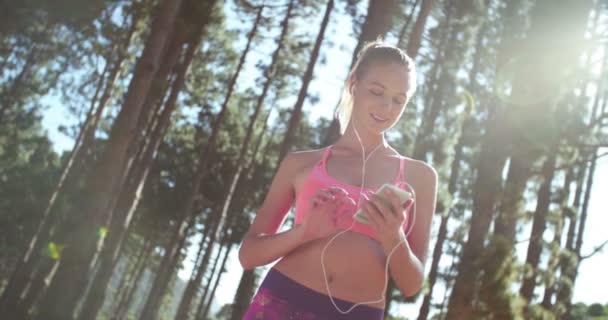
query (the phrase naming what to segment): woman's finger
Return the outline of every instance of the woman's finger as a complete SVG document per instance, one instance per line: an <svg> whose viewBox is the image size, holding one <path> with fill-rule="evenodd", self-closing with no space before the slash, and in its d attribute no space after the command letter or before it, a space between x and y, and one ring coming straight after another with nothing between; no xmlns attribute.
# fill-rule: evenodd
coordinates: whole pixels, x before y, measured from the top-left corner
<svg viewBox="0 0 608 320"><path fill-rule="evenodd" d="M313 205L314 206L318 206L328 202L328 201L327 197L320 194L317 194L310 198L310 200Z"/></svg>
<svg viewBox="0 0 608 320"><path fill-rule="evenodd" d="M364 194L362 195L364 199L362 202L362 204L361 208L363 209L363 213L365 214L369 221L373 223L374 225L378 225L380 221L378 221L379 217L377 217L377 213L375 208L371 203L370 198L366 195Z"/></svg>
<svg viewBox="0 0 608 320"><path fill-rule="evenodd" d="M393 215L397 218L401 219L404 214L402 209L404 204L400 203L400 200L398 196L393 190L389 189L388 189L386 193L386 195L388 198L390 202L392 207L390 210Z"/></svg>
<svg viewBox="0 0 608 320"><path fill-rule="evenodd" d="M370 198L370 203L374 208L375 213L378 215L382 222L388 222L386 221L392 217L390 216L394 216L391 209L387 207L377 194L372 194Z"/></svg>
<svg viewBox="0 0 608 320"><path fill-rule="evenodd" d="M371 204L370 201L366 200L364 201L363 202L362 207L361 207L365 216L370 223L370 226L374 227L379 225L380 223L379 218L376 213L375 210Z"/></svg>
<svg viewBox="0 0 608 320"><path fill-rule="evenodd" d="M339 187L334 187L336 186L326 189L333 195L340 197L344 196L348 196L348 192L344 189Z"/></svg>
<svg viewBox="0 0 608 320"><path fill-rule="evenodd" d="M324 198L329 198L331 195L331 193L326 189L320 189L320 191L319 189L315 195L317 196L326 197Z"/></svg>

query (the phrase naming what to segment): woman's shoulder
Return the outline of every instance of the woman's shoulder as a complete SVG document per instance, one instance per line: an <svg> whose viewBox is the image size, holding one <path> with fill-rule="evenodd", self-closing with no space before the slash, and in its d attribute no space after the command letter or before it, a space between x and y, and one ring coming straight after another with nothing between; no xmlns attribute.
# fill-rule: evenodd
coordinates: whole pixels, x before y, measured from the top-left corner
<svg viewBox="0 0 608 320"><path fill-rule="evenodd" d="M304 167L309 166L313 163L315 163L320 160L323 154L326 149L326 147L318 149L298 150L289 152L285 157L284 162L291 167L301 168Z"/></svg>
<svg viewBox="0 0 608 320"><path fill-rule="evenodd" d="M397 156L405 162L404 166L406 172L410 171L410 174L414 174L424 180L430 181L428 180L436 181L438 176L435 168L426 162L410 158L397 153L396 157Z"/></svg>

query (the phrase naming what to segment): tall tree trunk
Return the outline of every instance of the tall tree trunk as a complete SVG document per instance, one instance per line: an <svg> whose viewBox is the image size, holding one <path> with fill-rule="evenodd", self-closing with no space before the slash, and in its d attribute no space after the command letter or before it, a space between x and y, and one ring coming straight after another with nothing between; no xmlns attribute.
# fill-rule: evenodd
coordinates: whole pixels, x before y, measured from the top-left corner
<svg viewBox="0 0 608 320"><path fill-rule="evenodd" d="M138 254L137 260L131 269L128 277L124 277L126 278L124 286L115 296L111 314L116 315L123 305L127 299L133 288L136 284L141 273L145 268L148 259L151 252L152 244L152 240L146 239Z"/></svg>
<svg viewBox="0 0 608 320"><path fill-rule="evenodd" d="M192 275L183 293L176 314L175 320L187 319L190 311L188 308L193 300L207 267L208 266L203 264L203 257L209 249L209 239L210 232L213 232L215 226L219 221L219 215L215 214L216 210L214 210L209 214L208 223L206 223L204 232L201 239L197 256L196 262L193 269Z"/></svg>
<svg viewBox="0 0 608 320"><path fill-rule="evenodd" d="M550 154L548 161L553 163L546 163L543 167L543 175L545 180L539 192L539 197L535 214L526 261L526 267L530 267L531 274L524 278L520 291L521 296L527 301L531 301L536 284L536 278L538 265L542 251L543 240L542 236L546 227L545 221L548 211L550 191L543 189L550 187L550 181L553 177L556 163L555 154L559 150L553 150ZM595 99L594 107L592 109L590 122L594 121L596 108L600 95L598 90ZM544 305L550 305L550 301L545 300L550 299L551 290L545 286L545 298L543 302ZM581 92L586 92L589 82L589 73L586 73L587 77L584 78ZM583 64L583 70L587 70L590 66L590 52L587 52L586 60ZM578 100L578 104L583 105L585 102L585 95L581 94ZM596 15L591 28L594 29L598 21L598 15ZM552 165L553 169L549 172L546 166ZM605 68L606 61L604 59L602 69ZM527 308L527 313L529 316L531 311ZM599 83L598 88L601 86L601 78ZM545 185L549 179L549 186ZM558 239L553 242L562 242ZM600 8L596 7L596 12Z"/></svg>
<svg viewBox="0 0 608 320"><path fill-rule="evenodd" d="M219 261L224 259L222 259L222 251L223 247L221 246L218 248L216 257L215 257L213 265L209 273L209 278L206 284L205 288L205 292L203 297L206 297L208 292L209 299L201 299L203 303L199 304L199 306L196 313L200 313L204 319L206 319L210 309L212 303L214 298L216 286L213 283L214 275L218 281L223 273L221 267L218 271L218 267L223 265ZM226 248L226 252L230 252L230 245Z"/></svg>
<svg viewBox="0 0 608 320"><path fill-rule="evenodd" d="M196 277L189 282L188 286L184 292L184 298L191 294L193 298L203 276L206 266L201 264L203 249L203 243L201 240L201 248L197 256L197 266ZM243 176L248 177L256 161L257 156L267 128L268 120L272 112L272 109L267 112L265 119L264 117L262 128L250 159L244 171ZM211 282L209 281L206 288L204 290L195 314L195 319L199 319L203 314L207 314L212 298L207 304L207 296ZM242 212L242 208L234 211L235 212L231 217L228 226L231 228L235 228L236 220L239 216L235 213ZM227 257L230 251L231 247L228 249L220 270L223 270L226 262ZM207 232L209 228L205 228L205 233L202 237L207 238ZM218 275L215 286L218 285L220 277ZM237 188L241 188L245 183L241 183ZM215 271L212 271L210 278L211 279ZM182 304L180 301L180 307L178 310L178 315ZM213 298L213 293L215 290L214 288L211 293ZM228 243L229 247L231 245L229 241ZM191 289L188 288L192 285ZM241 192L237 192L238 195Z"/></svg>
<svg viewBox="0 0 608 320"><path fill-rule="evenodd" d="M61 259L59 267L39 308L39 319L58 320L72 319L79 296L80 289L86 286L87 276L103 241L103 237L97 237L99 228L106 226L110 216L110 196L114 193L117 186L121 186L124 178L124 169L130 143L134 136L138 118L142 108L144 96L146 97L162 56L162 50L181 4L181 0L166 0L161 3L158 16L153 23L151 32L141 57L137 62L132 80L126 95L123 107L120 111L110 133L108 148L103 155L99 165L88 181L85 194L90 197L90 201L85 201L72 214L81 216L82 222L70 237Z"/></svg>
<svg viewBox="0 0 608 320"><path fill-rule="evenodd" d="M479 289L479 296L484 306L475 311L478 317L482 315L508 319L516 318L521 312L520 306L513 302L515 295L511 293L511 286L515 276L515 238L517 222L521 220L525 203L524 193L526 188L526 184L531 174L530 164L534 163L538 154L526 146L520 143L518 153L510 158L508 173L495 222L494 234L490 236L491 240L484 252L481 265L482 274Z"/></svg>
<svg viewBox="0 0 608 320"><path fill-rule="evenodd" d="M569 213L569 222L568 231L566 237L566 242L559 260L560 278L556 290L556 298L554 311L557 317L560 318L570 316L566 311L572 295L573 287L574 283L572 279L576 270L578 257L575 252L576 232L578 223L580 223L578 215L580 214L584 188L585 184L585 179L588 173L589 164L585 161L577 168L576 181L576 187L572 207L575 212ZM583 152L582 159L586 160L590 156Z"/></svg>
<svg viewBox="0 0 608 320"><path fill-rule="evenodd" d="M254 294L255 286L254 282L258 275L252 270L244 270L234 299L233 310L230 319L241 319L249 305ZM277 126L274 126L271 131L267 140L268 141L262 152L264 158L259 162L264 163L267 163L267 158L270 153L270 148L276 132ZM249 161L248 171L252 170L256 172L260 170L260 164L256 162L257 154L257 150ZM263 133L261 134L256 147L256 151L262 143ZM253 173L254 177L257 173Z"/></svg>
<svg viewBox="0 0 608 320"><path fill-rule="evenodd" d="M17 306L16 297L23 294L23 290L28 286L27 282L33 280L33 269L37 259L31 253L39 252L48 241L52 229L57 223L55 208L56 199L64 192L66 186L74 179L76 170L73 170L73 164L83 161L86 152L91 144L101 116L112 91L116 80L119 76L122 64L126 57L126 52L135 30L136 25L134 21L123 43L117 46L118 57L114 63L107 63L101 75L84 124L78 136L71 153L63 168L58 182L50 198L39 222L34 235L28 244L23 256L19 260L14 272L0 302L0 311L7 306ZM105 87L100 99L96 99L105 83Z"/></svg>
<svg viewBox="0 0 608 320"><path fill-rule="evenodd" d="M412 59L417 56L420 46L422 38L422 34L425 28L428 17L433 7L435 0L422 0L421 8L418 15L408 42L406 52Z"/></svg>
<svg viewBox="0 0 608 320"><path fill-rule="evenodd" d="M440 42L437 47L437 57L432 69L431 83L425 96L429 98L422 113L421 124L416 136L412 158L427 162L426 155L435 143L434 139L435 125L441 111L446 112L450 105L447 101L452 101L455 94L454 90L448 89L456 86L458 68L454 67L452 62L465 60L469 54L469 47L460 48L463 41L467 42L474 37L477 43L474 51L473 66L470 73L474 74L478 73L481 48L479 42L484 37L483 32L479 32L482 19L476 19L466 25L455 21L467 20L468 16L474 16L475 12L464 11L450 2L445 5L446 17L440 24L443 30ZM469 74L469 80L473 77ZM438 166L442 164L438 163L434 164Z"/></svg>
<svg viewBox="0 0 608 320"><path fill-rule="evenodd" d="M179 253L184 243L193 219L191 212L200 189L200 183L207 173L208 165L209 160L213 158L216 143L219 131L225 121L228 109L228 104L232 95L237 78L240 73L251 43L258 25L259 24L255 22L253 31L250 32L248 44L240 60L235 73L232 78L228 86L228 90L220 111L213 124L212 131L205 148L201 148L201 152L199 155L199 161L194 179L193 188L185 202L184 208L181 212L181 221L178 222L172 233L171 242L162 260L155 279L144 308L144 312L140 315L140 319L155 319L158 313L158 309L163 295L166 290L170 277L176 265L179 257ZM258 15L261 15L261 7Z"/></svg>
<svg viewBox="0 0 608 320"><path fill-rule="evenodd" d="M309 84L312 79L313 73L319 53L322 42L325 36L325 33L334 4L334 0L328 0L324 16L309 60L306 71L304 75L298 96L294 107L291 112L291 116L289 122L279 154L278 163L285 157L292 145L294 136L300 121L302 110L307 94Z"/></svg>
<svg viewBox="0 0 608 320"><path fill-rule="evenodd" d="M146 248L151 241L145 238L141 246L135 249L137 250L133 253L133 258L126 255L124 257L125 263L125 267L120 274L120 279L118 288L113 292L112 297L112 303L110 306L111 309L113 305L117 305L120 301L125 295L128 289L131 282L132 282L136 272L137 272L141 263L144 259L147 251ZM114 272L115 276L121 270L115 270Z"/></svg>
<svg viewBox="0 0 608 320"><path fill-rule="evenodd" d="M428 277L428 289L424 296L418 315L418 320L426 320L429 314L433 295L433 290L439 274L439 263L443 252L444 244L447 238L448 234L447 226L453 209L452 203L448 203L445 207L444 213L441 216L441 220L433 253L431 265ZM448 192L453 198L456 194L460 173L461 163L463 156L463 151L466 141L465 131L473 124L474 120L471 113L475 106L471 105L465 115L462 123L459 128L461 132L456 145L450 171L450 177L448 183ZM477 31L476 38L475 53L473 57L474 62L468 76L470 90L475 92L478 87L476 79L480 69L481 57L485 53L483 46L486 30L483 26ZM444 22L448 24L449 18ZM445 37L441 40L445 42Z"/></svg>
<svg viewBox="0 0 608 320"><path fill-rule="evenodd" d="M489 127L483 142L480 157L479 171L474 188L474 207L468 241L464 246L456 280L451 296L447 320L476 318L474 303L477 303L475 286L479 272L479 253L485 254L484 245L489 229L497 198L500 193L502 168L511 151L509 145L512 136L523 133L519 126L530 128L546 119L547 112L552 113L555 106L552 102L534 99L524 105L515 102L528 101L519 99L531 98L530 86L552 92L557 89L554 83L546 82L547 77L528 79L531 72L528 68L521 68L515 75L511 97L513 102L509 104L508 114L504 114L503 121L496 123L496 114L487 122L494 125ZM546 35L563 35L575 42L582 39L586 18L590 9L589 2L568 2L567 5L556 7L549 1L540 1L531 9L531 27L528 38L522 43L526 49L527 57L537 58L550 51L555 63L565 63L577 57L580 49L575 46L566 50L547 50L543 40L553 45L563 40L558 41ZM551 78L561 79L565 71L559 68ZM568 16L568 23L563 23L559 16ZM548 9L552 10L551 20L546 19ZM517 117L517 113L526 114L527 118ZM518 119L517 123L511 119Z"/></svg>
<svg viewBox="0 0 608 320"><path fill-rule="evenodd" d="M14 108L21 98L21 92L30 75L31 71L36 65L37 61L36 61L39 51L40 51L39 46L33 46L30 50L25 60L22 68L10 85L0 98L0 125L1 125L10 108Z"/></svg>
<svg viewBox="0 0 608 320"><path fill-rule="evenodd" d="M505 144L502 137L506 136L500 120L500 116L494 115L489 118L486 126L487 132L483 139L479 160L477 177L473 189L473 211L467 241L463 247L454 287L451 294L446 319L474 319L472 306L474 295L474 285L477 281L478 269L476 262L479 254L483 249L483 245L490 226L495 204L501 192L501 174L507 158L505 151Z"/></svg>
<svg viewBox="0 0 608 320"><path fill-rule="evenodd" d="M171 116L176 106L179 93L183 87L187 71L199 46L200 36L189 44L185 57L180 66L172 87L170 95L162 112L147 149L141 161L133 170L132 179L121 196L117 211L113 218L108 238L104 246L100 269L94 280L91 291L85 302L80 316L80 320L95 319L105 300L105 291L110 279L119 254L119 249L138 205L148 173L158 148L169 125Z"/></svg>
<svg viewBox="0 0 608 320"><path fill-rule="evenodd" d="M561 215L555 223L555 228L553 240L551 244L551 252L546 271L552 275L545 277L545 289L542 302L541 304L543 308L550 311L552 308L553 304L552 300L556 290L556 271L559 265L559 257L562 253L561 248L561 243L563 234L563 227L567 217L573 213L568 207L568 202L570 194L570 186L572 182L574 173L572 168L568 168L563 186L560 195L559 202Z"/></svg>
<svg viewBox="0 0 608 320"><path fill-rule="evenodd" d="M447 226L452 210L451 205L447 205L445 211L442 215L435 245L433 252L431 265L428 277L428 290L424 295L424 296L417 319L420 320L427 320L433 295L433 289L438 277L439 264L443 251L444 243L447 238L448 232ZM463 155L463 149L465 141L465 137L462 133L455 148L455 154L452 162L449 181L448 184L448 193L453 196L456 195L458 179L460 175L460 168ZM470 117L467 121L471 121Z"/></svg>
<svg viewBox="0 0 608 320"><path fill-rule="evenodd" d="M228 257L232 249L232 245L229 243L225 253L217 276L215 282L212 287L209 301L205 303L205 299L201 299L201 302L195 315L195 320L202 319L206 319L213 301L213 297L215 297L215 293L219 285L221 277L224 272ZM204 305L204 310L203 308Z"/></svg>
<svg viewBox="0 0 608 320"><path fill-rule="evenodd" d="M249 305L253 298L257 280L258 276L256 273L256 268L249 270L243 271L235 296L231 315L230 320L242 320L245 313Z"/></svg>
<svg viewBox="0 0 608 320"><path fill-rule="evenodd" d="M567 244L574 245L570 253L573 257L563 256L560 262L561 276L560 286L557 293L556 304L560 306L556 311L556 315L561 319L565 320L570 318L572 306L572 300L573 289L575 284L579 266L581 261L581 250L587 216L588 202L592 189L597 160L597 150L594 150L590 157L590 163L589 170L585 184L585 189L583 199L583 203L580 209L580 220L578 224L578 230L575 237L568 238ZM578 193L583 188L576 188ZM574 234L574 231L571 235L569 232L569 236ZM575 230L575 227L570 228Z"/></svg>
<svg viewBox="0 0 608 320"><path fill-rule="evenodd" d="M574 254L576 255L575 266L569 275L571 280L571 287L573 290L576 280L581 260L581 252L582 246L588 214L588 206L590 197L592 190L597 162L597 149L592 152L589 173L586 184L584 198L580 218L580 222L578 225L578 229ZM565 315L569 317L571 315L572 303L572 290L566 294L567 300L565 301L566 309Z"/></svg>
<svg viewBox="0 0 608 320"><path fill-rule="evenodd" d="M276 75L276 70L278 61L279 53L283 50L284 42L286 38L290 19L294 4L294 0L290 0L285 17L282 23L282 30L277 43L277 47L273 53L272 58L261 94L257 100L253 115L252 114L246 131L244 140L239 151L238 159L236 160L237 166L236 170L233 175L225 198L224 198L221 212L219 216L219 222L213 228L210 233L209 245L201 263L203 266L207 265L210 258L217 239L224 227L225 223L235 190L245 166L247 154L250 147L250 143L253 136L257 119L264 104L264 100ZM192 294L189 299L183 300L180 308L184 313L178 314L178 318L187 318L186 312L190 309Z"/></svg>
<svg viewBox="0 0 608 320"><path fill-rule="evenodd" d="M151 241L148 246L144 248L145 252L144 257L141 262L137 267L134 274L124 295L120 299L118 304L111 317L112 320L120 320L125 319L134 296L138 289L139 284L141 283L141 279L146 269L150 256L151 256L153 247Z"/></svg>
<svg viewBox="0 0 608 320"><path fill-rule="evenodd" d="M413 6L412 4L411 10L407 16L407 18L399 33L398 38L396 45L397 47L401 48L401 46L403 42L407 31L414 15L416 9L420 3L421 0L416 0L416 1Z"/></svg>
<svg viewBox="0 0 608 320"><path fill-rule="evenodd" d="M530 271L530 273L526 272L520 290L520 294L524 299L528 305L525 314L530 318L531 312L529 309L529 305L532 300L534 291L536 285L537 271L539 267L540 258L543 246L543 236L547 223L546 219L549 212L549 207L551 200L551 186L555 172L555 168L557 155L557 147L548 153L550 154L545 161L542 168L543 182L538 192L538 198L533 220L532 227L525 265L525 269Z"/></svg>

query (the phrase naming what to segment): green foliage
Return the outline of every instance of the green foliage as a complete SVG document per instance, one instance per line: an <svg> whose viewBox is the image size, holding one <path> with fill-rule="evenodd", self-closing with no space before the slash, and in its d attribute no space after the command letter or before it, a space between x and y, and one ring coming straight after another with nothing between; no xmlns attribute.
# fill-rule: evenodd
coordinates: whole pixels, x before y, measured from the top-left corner
<svg viewBox="0 0 608 320"><path fill-rule="evenodd" d="M599 303L595 303L588 305L579 302L573 305L572 308L569 319L576 320L604 320L608 319L608 304L604 305Z"/></svg>

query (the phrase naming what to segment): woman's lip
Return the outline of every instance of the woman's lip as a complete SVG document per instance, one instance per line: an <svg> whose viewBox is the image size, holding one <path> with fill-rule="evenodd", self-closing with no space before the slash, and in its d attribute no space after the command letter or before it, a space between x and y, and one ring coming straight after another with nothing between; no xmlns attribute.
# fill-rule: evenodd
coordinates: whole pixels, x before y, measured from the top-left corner
<svg viewBox="0 0 608 320"><path fill-rule="evenodd" d="M373 118L377 121L382 122L389 120L388 119L380 117L372 113L369 114L373 117L371 118Z"/></svg>

